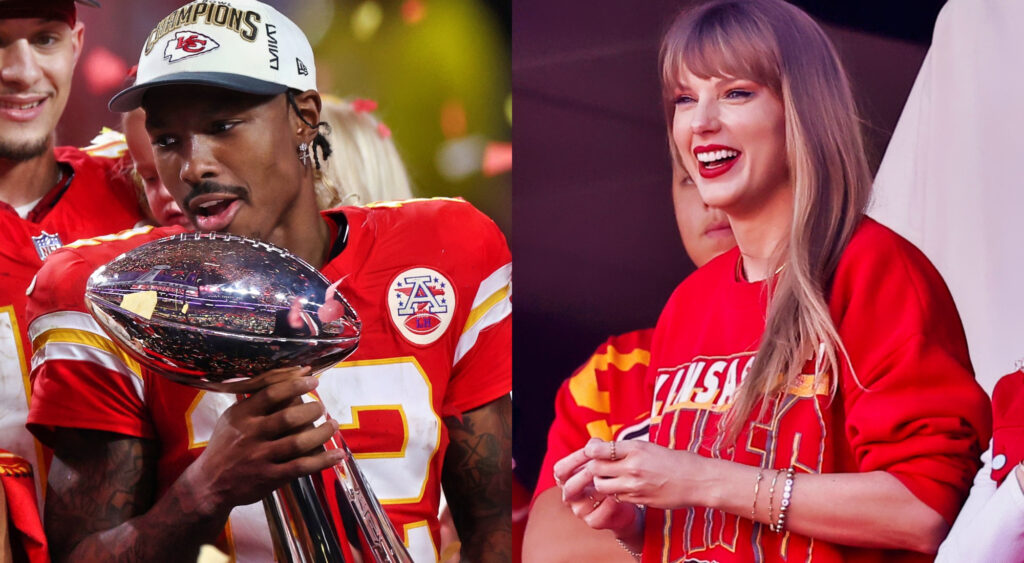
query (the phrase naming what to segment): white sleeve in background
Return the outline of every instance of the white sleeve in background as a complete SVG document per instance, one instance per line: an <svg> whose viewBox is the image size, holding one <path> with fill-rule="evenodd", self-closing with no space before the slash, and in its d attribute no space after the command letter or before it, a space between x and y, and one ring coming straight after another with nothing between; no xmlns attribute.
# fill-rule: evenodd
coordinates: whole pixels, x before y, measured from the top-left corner
<svg viewBox="0 0 1024 563"><path fill-rule="evenodd" d="M937 267L951 290L964 324L978 381L990 392L999 377L1011 371L1022 353L1020 335L1024 333L1024 292L1019 291L1024 272L1021 250L1024 246L1024 182L1021 165L1024 160L1024 72L1024 0L949 0L938 15L932 42L879 168L870 215L917 245Z"/></svg>
<svg viewBox="0 0 1024 563"><path fill-rule="evenodd" d="M991 448L982 455L983 466L976 476L969 497L945 540L940 546L935 563L1019 563L1024 560L1024 493L1018 480L1016 470L1010 472L998 488L991 478L992 465Z"/></svg>

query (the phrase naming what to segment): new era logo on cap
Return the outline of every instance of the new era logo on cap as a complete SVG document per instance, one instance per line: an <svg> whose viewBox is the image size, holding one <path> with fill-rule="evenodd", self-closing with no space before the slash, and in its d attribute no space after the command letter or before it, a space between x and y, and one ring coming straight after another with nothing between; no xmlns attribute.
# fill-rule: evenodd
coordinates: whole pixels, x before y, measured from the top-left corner
<svg viewBox="0 0 1024 563"><path fill-rule="evenodd" d="M214 39L206 35L200 33L189 31L178 31L172 38L168 40L164 49L164 57L167 61L172 63L190 57L205 53L215 49L220 46Z"/></svg>

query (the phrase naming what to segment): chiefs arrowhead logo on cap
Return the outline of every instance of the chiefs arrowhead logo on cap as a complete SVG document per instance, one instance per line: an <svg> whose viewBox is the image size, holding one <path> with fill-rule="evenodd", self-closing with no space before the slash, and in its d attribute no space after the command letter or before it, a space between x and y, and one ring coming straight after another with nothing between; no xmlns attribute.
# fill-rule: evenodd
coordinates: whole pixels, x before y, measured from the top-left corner
<svg viewBox="0 0 1024 563"><path fill-rule="evenodd" d="M171 63L175 62L211 51L219 47L219 43L207 35L192 31L184 30L176 32L167 42L164 51L164 58Z"/></svg>

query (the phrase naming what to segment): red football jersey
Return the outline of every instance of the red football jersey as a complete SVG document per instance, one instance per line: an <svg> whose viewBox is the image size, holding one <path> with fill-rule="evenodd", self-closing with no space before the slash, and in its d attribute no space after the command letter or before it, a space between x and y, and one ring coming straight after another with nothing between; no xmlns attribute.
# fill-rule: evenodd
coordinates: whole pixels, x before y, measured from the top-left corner
<svg viewBox="0 0 1024 563"><path fill-rule="evenodd" d="M650 358L650 344L654 329L645 329L611 337L597 348L591 358L561 384L555 399L555 416L548 435L548 444L534 493L534 499L542 492L555 485L553 475L553 464L581 447L593 436L604 440L648 439L648 419L651 403L650 394L645 392L644 381Z"/></svg>
<svg viewBox="0 0 1024 563"><path fill-rule="evenodd" d="M25 428L30 391L29 380L31 346L27 336L27 318L25 314L25 293L45 257L63 244L79 239L118 231L135 226L141 219L134 187L118 169L119 161L109 158L98 158L72 147L55 148L56 159L74 171L71 177L54 188L41 205L49 210L35 220L23 219L9 206L0 205L0 375L0 446L34 463L37 484L45 483L45 466L40 449Z"/></svg>
<svg viewBox="0 0 1024 563"><path fill-rule="evenodd" d="M854 372L843 361L834 398L827 381L814 385L814 361L808 361L806 375L759 419L757 407L733 446L722 443L719 424L751 365L764 329L766 291L763 283L748 283L736 278L738 250L729 251L693 274L678 287L663 311L654 336L648 384L653 393L650 440L660 445L764 468L793 468L799 473L888 471L916 496L952 522L966 496L992 428L987 396L974 379L960 318L943 280L920 251L885 227L865 217L845 251L831 284L829 308ZM776 534L749 519L704 507L668 511L648 509L645 530L644 561L675 561L681 559L732 561L901 561L931 560L923 554L841 546L791 533Z"/></svg>
<svg viewBox="0 0 1024 563"><path fill-rule="evenodd" d="M992 400L994 422L993 427L992 454L992 479L1001 484L1024 459L1024 368L1002 377L993 389Z"/></svg>
<svg viewBox="0 0 1024 563"><path fill-rule="evenodd" d="M468 411L507 394L511 388L511 263L504 237L491 221L462 200L422 200L325 211L327 218L343 214L348 227L346 248L321 269L330 280L343 280L339 288L362 318L360 347L351 357L320 374L319 396L340 427L364 474L417 561L437 558L440 475L448 438L442 416ZM232 395L186 388L143 370L112 343L81 306L85 278L98 265L133 247L180 229L138 229L87 247L84 242L57 252L41 272L30 302L31 334L37 351L29 426L45 441L47 427L57 426L99 429L161 441L159 487L161 494L203 450L221 413L235 400ZM231 514L224 548L241 561L273 560L270 538L261 504L238 507Z"/></svg>

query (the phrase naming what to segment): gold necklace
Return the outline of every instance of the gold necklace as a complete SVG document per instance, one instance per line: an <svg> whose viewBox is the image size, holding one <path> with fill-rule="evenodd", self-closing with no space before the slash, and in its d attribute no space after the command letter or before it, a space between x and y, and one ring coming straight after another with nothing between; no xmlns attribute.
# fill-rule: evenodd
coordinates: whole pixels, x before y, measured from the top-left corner
<svg viewBox="0 0 1024 563"><path fill-rule="evenodd" d="M736 270L735 274L737 280L747 282L749 283L743 271L743 256L741 252L737 261L736 266ZM787 263L784 263L778 267L772 275L771 277L778 276L784 269Z"/></svg>

